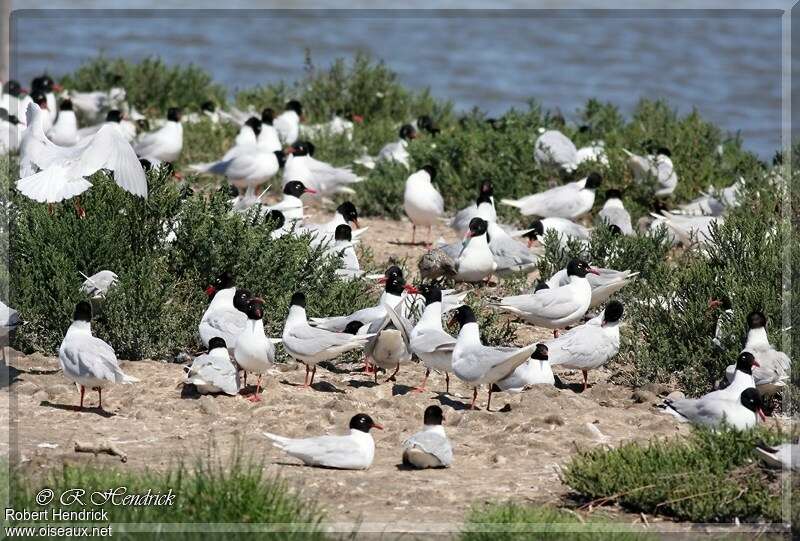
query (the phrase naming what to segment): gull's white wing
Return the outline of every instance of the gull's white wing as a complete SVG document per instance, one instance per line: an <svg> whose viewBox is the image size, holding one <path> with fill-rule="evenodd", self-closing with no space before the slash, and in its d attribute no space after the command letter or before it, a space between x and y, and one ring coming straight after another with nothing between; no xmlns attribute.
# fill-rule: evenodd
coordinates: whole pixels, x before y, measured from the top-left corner
<svg viewBox="0 0 800 541"><path fill-rule="evenodd" d="M443 353L452 352L456 343L456 339L441 329L422 329L417 331L411 344L413 351L427 353L441 352Z"/></svg>
<svg viewBox="0 0 800 541"><path fill-rule="evenodd" d="M88 176L103 168L114 172L114 181L124 190L135 195L145 198L147 197L147 181L145 173L132 147L117 128L110 125L104 125L91 139L81 156L80 160L81 176Z"/></svg>
<svg viewBox="0 0 800 541"><path fill-rule="evenodd" d="M344 346L356 342L365 342L371 335L352 335L344 333L338 333L324 330L324 329L302 325L289 329L288 336L284 335L284 344L286 344L295 352L303 356L312 357L322 351L329 349Z"/></svg>
<svg viewBox="0 0 800 541"><path fill-rule="evenodd" d="M119 383L127 383L137 381L136 379L125 375L120 368L113 348L102 340L93 336L84 335L71 338L65 341L59 351L59 358L64 364L66 370L81 377L89 376Z"/></svg>
<svg viewBox="0 0 800 541"><path fill-rule="evenodd" d="M53 203L62 201L80 194L93 185L81 176L74 174L74 167L65 166L58 164L54 164L39 172L18 180L16 186L19 192L35 201L45 203Z"/></svg>
<svg viewBox="0 0 800 541"><path fill-rule="evenodd" d="M365 467L363 464L354 464L360 454L360 449L357 443L347 436L323 436L301 439L291 439L273 435L269 433L264 434L273 441L275 446L281 449L290 455L301 460L306 464L339 468Z"/></svg>

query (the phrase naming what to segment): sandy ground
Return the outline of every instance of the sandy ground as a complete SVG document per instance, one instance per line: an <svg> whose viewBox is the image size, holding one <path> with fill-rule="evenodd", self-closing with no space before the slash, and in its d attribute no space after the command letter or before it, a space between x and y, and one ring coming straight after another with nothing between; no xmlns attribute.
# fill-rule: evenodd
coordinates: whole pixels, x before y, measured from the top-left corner
<svg viewBox="0 0 800 541"><path fill-rule="evenodd" d="M492 413L485 411L486 390L479 395L480 411L466 411L472 391L453 377L450 394L444 394L444 376L432 374L426 393L411 392L425 373L419 364L405 365L394 382L375 385L357 362L319 368L313 390L300 388L305 372L300 364L281 365L267 378L262 402L253 403L240 396L197 396L180 387L183 366L155 361L124 363L124 370L142 381L135 385L113 387L104 394L105 413L95 408L77 412L78 390L65 380L54 357L16 355L11 360L11 386L0 391L0 400L11 405L2 409L0 423L12 422L12 444L30 471L42 471L65 462L107 464L129 469L168 468L177 461L205 455L212 448L224 458L237 446L265 464L265 474L282 476L304 494L320 502L332 520L401 525L405 523L459 523L472 505L502 501L559 503L570 491L560 480L558 471L578 449L675 435L689 431L648 403L635 401L632 389L610 383L612 375L625 368L616 364L590 373L591 388L580 393L580 372L561 372L562 388L538 387L521 394L495 394ZM375 432L376 458L369 471L341 471L302 467L277 449L262 435L266 431L297 437L344 432L353 413L366 412L386 428ZM448 470L409 471L401 468L401 442L420 428L423 410L433 403L444 407L446 428L455 448L455 464ZM414 269L424 246L410 246L410 223L364 218L363 225L371 227L365 240L378 264L399 256L408 258L408 267ZM74 453L74 442L113 442L130 457L124 465L116 457ZM546 338L550 332L519 325L519 343ZM432 238L456 239L444 223L435 229ZM96 406L97 393L87 393L87 405ZM627 515L623 520L638 520L638 515ZM319 222L326 217L318 212L315 217Z"/></svg>
<svg viewBox="0 0 800 541"><path fill-rule="evenodd" d="M316 498L337 520L399 523L419 516L424 521L460 522L469 506L478 503L512 500L518 502L556 502L569 491L559 480L558 471L576 449L672 435L686 430L648 404L636 404L631 398L632 390L606 382L611 372L604 369L593 374L594 385L584 393L578 393L580 373L562 373L567 388L538 387L521 394L494 394L492 412L485 411L486 393L479 394L479 411L465 411L472 392L458 380L451 384L451 395L444 394L444 377L434 374L429 381L429 393L409 392L421 379L424 370L415 364L403 368L394 382L375 385L356 363L335 365L334 371L319 368L313 390L300 388L305 371L295 364L283 366L267 379L262 402L254 404L240 396L196 396L176 387L184 374L180 365L149 361L123 364L124 371L142 380L140 384L114 387L103 394L105 413L95 408L98 393L87 394L87 404L93 408L77 412L78 391L62 377L56 358L19 355L12 360L11 413L21 460L35 471L67 462L111 464L129 469L167 468L177 460L202 455L213 445L224 456L240 441L245 452L265 462L265 475L280 474L305 494ZM352 414L366 411L386 429L373 432L376 442L376 460L368 472L340 471L301 467L270 445L262 433L269 431L296 437L343 432ZM448 470L406 471L400 467L400 443L420 427L422 411L430 404L440 404L445 412L446 428L455 448L455 464ZM93 443L111 441L130 457L123 466L115 456L75 454L74 441Z"/></svg>

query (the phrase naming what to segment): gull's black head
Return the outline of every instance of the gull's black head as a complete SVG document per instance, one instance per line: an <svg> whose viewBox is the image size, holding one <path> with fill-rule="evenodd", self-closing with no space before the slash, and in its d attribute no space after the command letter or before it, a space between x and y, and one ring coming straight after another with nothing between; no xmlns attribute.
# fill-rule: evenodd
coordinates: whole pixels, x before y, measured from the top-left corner
<svg viewBox="0 0 800 541"><path fill-rule="evenodd" d="M368 414L359 413L351 418L349 425L349 429L358 430L367 433L373 428L380 429L384 428L382 426L374 422L372 418Z"/></svg>
<svg viewBox="0 0 800 541"><path fill-rule="evenodd" d="M4 85L3 92L15 97L19 96L22 91L22 88L19 82L15 80L10 80Z"/></svg>
<svg viewBox="0 0 800 541"><path fill-rule="evenodd" d="M233 300L233 306L238 310L243 313L247 314L250 299L254 297L249 290L236 288Z"/></svg>
<svg viewBox="0 0 800 541"><path fill-rule="evenodd" d="M38 91L44 93L48 93L53 91L54 83L51 77L46 74L35 78L31 81L31 91Z"/></svg>
<svg viewBox="0 0 800 541"><path fill-rule="evenodd" d="M549 351L547 346L542 343L538 343L534 351L531 356L532 359L541 360L548 360L549 356Z"/></svg>
<svg viewBox="0 0 800 541"><path fill-rule="evenodd" d="M45 94L38 90L36 91L32 91L30 95L31 100L35 103L41 108L46 109L47 107L47 100Z"/></svg>
<svg viewBox="0 0 800 541"><path fill-rule="evenodd" d="M290 110L295 112L299 116L303 116L303 110L301 102L297 100L291 100L285 104L285 110Z"/></svg>
<svg viewBox="0 0 800 541"><path fill-rule="evenodd" d="M396 265L392 265L386 269L384 275L384 279L388 279L392 277L396 277L402 279L404 275L402 269Z"/></svg>
<svg viewBox="0 0 800 541"><path fill-rule="evenodd" d="M613 238L614 237L622 236L622 231L618 226L614 224L609 224L608 228Z"/></svg>
<svg viewBox="0 0 800 541"><path fill-rule="evenodd" d="M467 305L463 305L456 309L453 316L451 320L451 324L454 322L458 322L459 326L463 328L463 326L469 323L477 323L473 310Z"/></svg>
<svg viewBox="0 0 800 541"><path fill-rule="evenodd" d="M438 134L441 130L436 126L432 118L428 115L420 115L417 120L417 124L418 128L427 133L434 136Z"/></svg>
<svg viewBox="0 0 800 541"><path fill-rule="evenodd" d="M256 297L251 297L248 301L247 305L247 309L245 313L249 319L254 320L258 320L263 318L263 310L264 300L260 298Z"/></svg>
<svg viewBox="0 0 800 541"><path fill-rule="evenodd" d="M531 223L529 227L530 231L521 236L528 239L529 243L538 239L541 237L544 237L544 228L543 223L540 219L536 219Z"/></svg>
<svg viewBox="0 0 800 541"><path fill-rule="evenodd" d="M417 137L416 131L413 126L409 124L404 124L400 129L399 133L399 137L404 140L411 140Z"/></svg>
<svg viewBox="0 0 800 541"><path fill-rule="evenodd" d="M216 106L214 102L209 100L202 103L200 107L202 112L207 112L212 113L216 111Z"/></svg>
<svg viewBox="0 0 800 541"><path fill-rule="evenodd" d="M604 311L603 320L604 324L616 322L620 320L623 314L624 308L622 303L615 300L611 300L607 305Z"/></svg>
<svg viewBox="0 0 800 541"><path fill-rule="evenodd" d="M92 318L92 309L91 304L87 301L81 301L76 304L73 316L73 321L81 321L90 322Z"/></svg>
<svg viewBox="0 0 800 541"><path fill-rule="evenodd" d="M207 295L212 298L218 291L234 287L234 276L228 271L224 271L214 279L210 285L205 290Z"/></svg>
<svg viewBox="0 0 800 541"><path fill-rule="evenodd" d="M444 418L442 408L436 405L428 406L424 412L424 416L423 421L424 425L429 426L442 425Z"/></svg>
<svg viewBox="0 0 800 541"><path fill-rule="evenodd" d="M245 121L245 125L251 128L255 135L257 136L261 133L262 127L262 121L255 117L250 117Z"/></svg>
<svg viewBox="0 0 800 541"><path fill-rule="evenodd" d="M336 211L343 217L346 222L354 224L357 229L358 227L358 213L356 208L354 204L349 201L345 201L337 207Z"/></svg>
<svg viewBox="0 0 800 541"><path fill-rule="evenodd" d="M59 105L59 109L62 111L69 111L73 110L73 105L71 100L69 99L63 99Z"/></svg>
<svg viewBox="0 0 800 541"><path fill-rule="evenodd" d="M334 235L334 240L339 241L352 241L352 231L349 225L341 224L336 227Z"/></svg>
<svg viewBox="0 0 800 541"><path fill-rule="evenodd" d="M180 122L182 115L181 110L176 107L172 107L168 109L167 116L167 121Z"/></svg>
<svg viewBox="0 0 800 541"><path fill-rule="evenodd" d="M606 200L613 199L621 199L622 197L621 191L617 189L608 189L610 190L606 190L605 194Z"/></svg>
<svg viewBox="0 0 800 541"><path fill-rule="evenodd" d="M588 189L595 189L601 185L602 181L602 177L599 173L595 172L591 172L588 176L584 186Z"/></svg>
<svg viewBox="0 0 800 541"><path fill-rule="evenodd" d="M433 165L429 164L424 166L421 169L425 171L429 174L430 178L431 182L432 181L436 178L437 174L437 170Z"/></svg>
<svg viewBox="0 0 800 541"><path fill-rule="evenodd" d="M740 371L746 374L752 374L752 370L753 366L758 367L759 365L755 358L750 352L744 351L738 356L736 366L736 370Z"/></svg>
<svg viewBox="0 0 800 541"><path fill-rule="evenodd" d="M749 313L747 317L747 325L748 329L766 328L767 323L767 319L763 312L759 311L754 311Z"/></svg>
<svg viewBox="0 0 800 541"><path fill-rule="evenodd" d="M586 262L582 260L577 259L573 259L568 263L567 268L567 275L570 276L585 277L588 273L592 272L590 265Z"/></svg>
<svg viewBox="0 0 800 541"><path fill-rule="evenodd" d="M269 210L264 216L264 223L269 225L270 229L275 230L281 229L285 224L285 216L281 211L277 210Z"/></svg>
<svg viewBox="0 0 800 541"><path fill-rule="evenodd" d="M310 142L304 141L298 141L293 144L291 148L291 153L295 156L312 156L313 154L312 148L313 146Z"/></svg>
<svg viewBox="0 0 800 541"><path fill-rule="evenodd" d="M482 218L476 217L470 221L469 226L469 230L468 237L478 237L482 235L487 233L488 227L488 222Z"/></svg>
<svg viewBox="0 0 800 541"><path fill-rule="evenodd" d="M664 156L672 158L671 157L671 151L666 147L659 147L656 151L656 155L659 156Z"/></svg>
<svg viewBox="0 0 800 541"><path fill-rule="evenodd" d="M479 187L479 192L477 200L475 205L479 205L484 202L491 203L491 199L493 196L493 185L491 181L487 179L482 182Z"/></svg>
<svg viewBox="0 0 800 541"><path fill-rule="evenodd" d="M351 321L347 324L342 332L347 334L356 335L360 329L364 324L360 321L355 320Z"/></svg>
<svg viewBox="0 0 800 541"><path fill-rule="evenodd" d="M286 162L286 155L283 150L278 150L273 152L276 157L277 160L279 165L279 168L283 168Z"/></svg>
<svg viewBox="0 0 800 541"><path fill-rule="evenodd" d="M107 112L105 121L108 122L121 123L123 116L121 110L112 109Z"/></svg>
<svg viewBox="0 0 800 541"><path fill-rule="evenodd" d="M266 108L262 110L261 117L261 122L266 125L272 125L274 120L275 114L273 108Z"/></svg>
<svg viewBox="0 0 800 541"><path fill-rule="evenodd" d="M215 337L210 339L208 347L209 351L219 348L223 348L227 349L226 343L224 339L220 337Z"/></svg>
<svg viewBox="0 0 800 541"><path fill-rule="evenodd" d="M298 306L304 308L306 307L306 297L304 293L299 291L294 293L291 299L290 306Z"/></svg>
<svg viewBox="0 0 800 541"><path fill-rule="evenodd" d="M751 387L741 392L740 401L743 406L749 410L757 413L762 410L763 404L760 395L756 389Z"/></svg>
<svg viewBox="0 0 800 541"><path fill-rule="evenodd" d="M442 302L442 296L441 289L435 284L431 283L427 283L420 286L419 291L424 296L427 306L435 302Z"/></svg>
<svg viewBox="0 0 800 541"><path fill-rule="evenodd" d="M288 182L284 187L282 192L286 195L290 195L298 198L305 193L309 191L306 187L303 182L296 180Z"/></svg>
<svg viewBox="0 0 800 541"><path fill-rule="evenodd" d="M549 287L545 281L540 280L536 285L534 289L534 293L539 291L542 290L549 289Z"/></svg>

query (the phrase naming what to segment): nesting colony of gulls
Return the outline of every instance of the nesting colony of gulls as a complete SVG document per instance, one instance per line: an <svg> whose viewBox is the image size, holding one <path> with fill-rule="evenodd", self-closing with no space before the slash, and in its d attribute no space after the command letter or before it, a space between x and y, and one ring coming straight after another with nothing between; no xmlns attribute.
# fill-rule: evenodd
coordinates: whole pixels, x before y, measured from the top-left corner
<svg viewBox="0 0 800 541"><path fill-rule="evenodd" d="M308 318L305 291L294 292L281 337L267 336L262 317L269 299L237 286L235 275L223 271L205 290L211 302L198 322L198 333L207 351L186 367L185 381L202 393L237 395L245 391L248 376L257 378L248 400L261 401L263 378L270 376L277 346L306 367L304 387L312 387L320 362L335 361L346 352L364 350L364 371L377 381L381 369L395 377L403 366L419 366L422 379L415 391L425 391L431 371L444 373L448 394L452 375L474 390L469 408L476 408L479 388L488 391L485 406L489 412L493 393L520 393L536 385L555 385L554 367L582 371L584 390L589 385L590 373L618 355L624 307L613 295L637 277L636 269L599 269L578 258L525 294L497 298L480 295L480 309L503 312L527 324L551 330L554 338L516 348L483 345L477 316L464 297L496 277L535 271L543 237L553 231L561 241L588 242L590 229L576 220L586 219L604 182L599 173L518 199L501 198L498 204L511 206L530 219L530 227L521 230L498 222L492 181L479 184L475 203L448 216L436 184L437 168L428 164L413 170L408 141L436 130L428 116L399 127L396 141L388 141L376 156L363 155L355 163L369 169L381 161L393 161L409 169L401 204L410 222L411 243L423 236L430 249L418 262L422 284L411 285L399 266L391 266L379 277L367 275L360 267L355 247L365 236L366 228L359 228L357 208L350 202L341 203L328 223L311 223L304 214L305 199L353 194L353 185L363 180L348 167L337 167L314 158L313 138L323 133L351 136L363 119L354 114L338 113L328 123L306 126L301 102L292 99L282 111L222 110L204 103L200 114L186 115L174 107L149 132L139 132L142 116L127 103L123 87L84 93L58 87L49 76L36 77L27 93L13 80L5 84L0 102L0 151L19 153L20 167L15 190L36 202L52 205L71 200L80 216L86 213L79 196L91 188L90 175L105 169L121 189L147 199L147 169L172 166L183 151L183 132L201 117L240 126L234 145L216 162L189 165L190 173L223 177L238 190L231 204L235 213L256 207L274 225L273 236L309 235L312 246L323 246L342 262L337 274L343 279L377 279L384 288L376 305L351 313ZM716 428L748 429L764 417L762 399L787 383L791 362L767 341L767 316L755 309L747 318L745 346L724 375L727 385L701 397L667 400L660 407L680 420ZM102 409L102 392L116 384L136 384L138 380L123 373L112 345L92 335L93 302L81 301L58 351L64 377L77 385L83 409L86 389L98 392L98 406ZM308 465L348 469L368 469L376 451L370 430L383 428L365 412L352 417L347 435L296 439L265 433L275 446ZM651 228L665 227L672 243L710 242L709 225L724 220L726 211L738 204L736 185L715 194L706 194L675 211L654 215ZM449 467L456 455L443 428L443 410L432 405L423 412L423 430L407 438L401 450L403 463L417 468ZM583 163L608 163L602 140L578 149L562 132L541 129L531 151L537 162L571 173ZM655 146L645 157L627 152L634 178L654 186L653 199L672 194L679 182L669 149ZM618 190L609 189L596 219L621 236L635 232ZM86 278L80 287L92 301L103 298L119 277L105 269ZM462 240L452 244L431 238L431 227L446 220ZM792 461L789 446L759 450L767 463ZM3 332L6 337L25 317L3 304ZM269 185L280 186L280 200L270 205L263 200ZM464 285L457 290L441 288L443 277ZM456 337L446 332L445 319L459 328ZM79 128L75 111L92 124Z"/></svg>

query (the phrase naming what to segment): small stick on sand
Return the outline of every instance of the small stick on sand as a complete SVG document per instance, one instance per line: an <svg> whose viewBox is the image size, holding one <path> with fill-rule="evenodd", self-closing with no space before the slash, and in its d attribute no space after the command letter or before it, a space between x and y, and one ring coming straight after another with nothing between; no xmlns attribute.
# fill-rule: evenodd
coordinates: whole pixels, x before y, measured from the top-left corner
<svg viewBox="0 0 800 541"><path fill-rule="evenodd" d="M113 456L119 456L122 463L127 462L127 455L115 445L108 442L105 442L97 444L93 444L83 443L76 441L74 447L74 451L77 453L93 453L95 456L100 453L104 453Z"/></svg>

